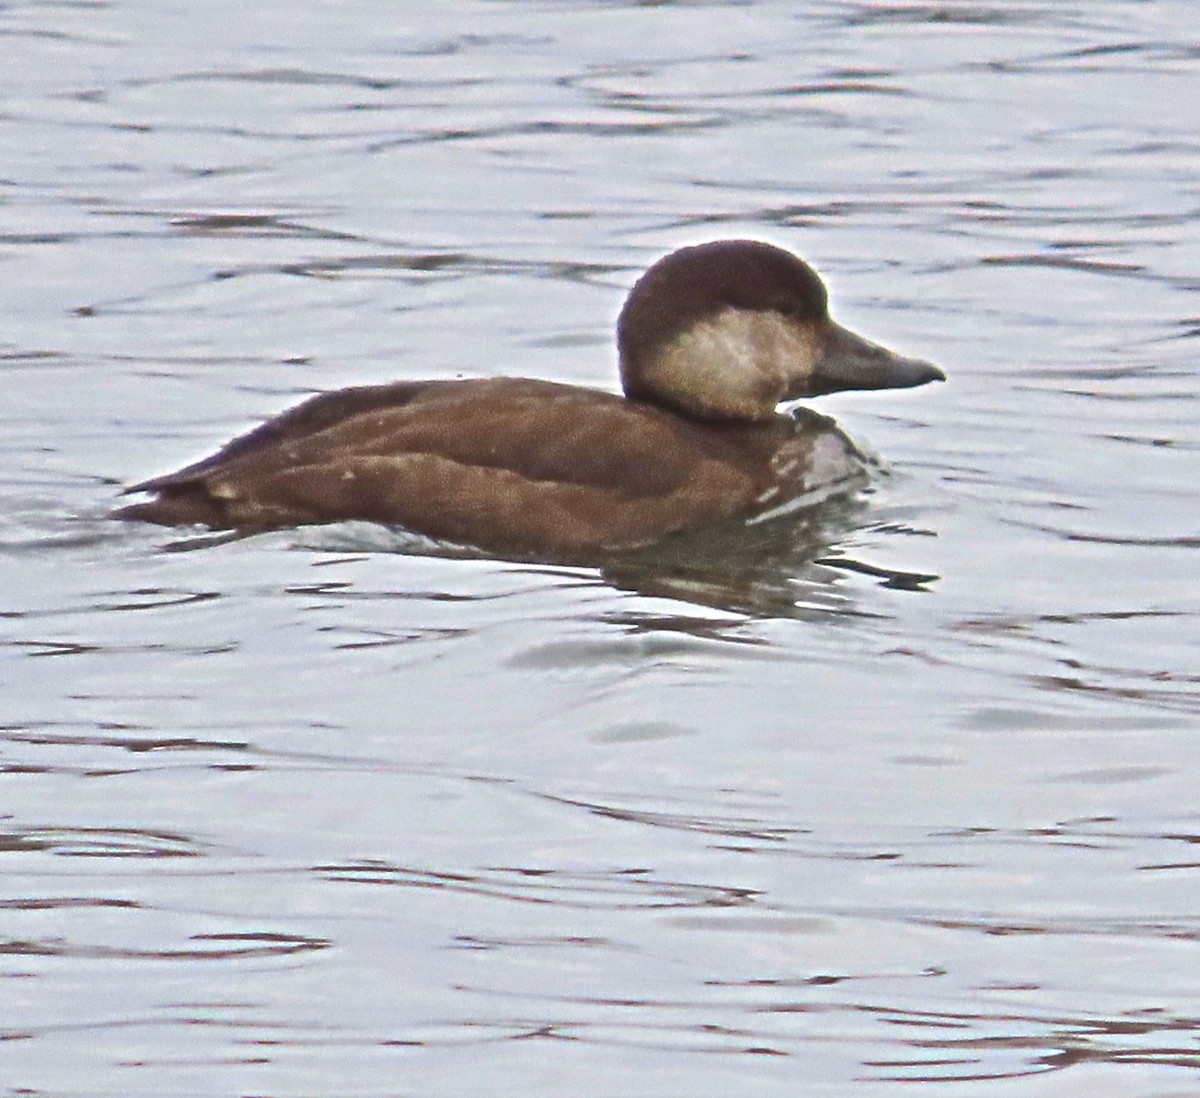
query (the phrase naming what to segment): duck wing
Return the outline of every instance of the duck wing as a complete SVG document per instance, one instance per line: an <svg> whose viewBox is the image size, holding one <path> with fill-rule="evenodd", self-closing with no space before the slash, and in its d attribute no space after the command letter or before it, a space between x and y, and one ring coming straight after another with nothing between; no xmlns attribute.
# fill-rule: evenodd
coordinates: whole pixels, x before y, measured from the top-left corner
<svg viewBox="0 0 1200 1098"><path fill-rule="evenodd" d="M250 530L357 518L397 525L428 536L508 551L553 555L589 549L616 549L648 544L680 529L747 511L769 486L773 460L781 446L795 445L796 423L781 415L775 423L725 426L690 421L648 405L591 389L527 379L486 379L474 381L405 382L344 390L315 397L232 441L211 456L171 474L142 481L127 490L156 493L157 499L124 507L117 515L165 524L197 524Z"/></svg>

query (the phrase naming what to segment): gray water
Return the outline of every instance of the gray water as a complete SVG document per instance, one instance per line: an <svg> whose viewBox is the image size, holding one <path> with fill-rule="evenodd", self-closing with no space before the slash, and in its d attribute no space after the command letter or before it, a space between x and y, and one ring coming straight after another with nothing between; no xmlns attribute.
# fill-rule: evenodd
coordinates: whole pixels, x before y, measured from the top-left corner
<svg viewBox="0 0 1200 1098"><path fill-rule="evenodd" d="M113 3L7 3L0 33L0 1090L35 1095L781 1095L1162 1096L1200 1093L1200 596L1200 22L1191 0L694 3ZM120 484L177 467L312 391L402 377L516 374L615 388L611 322L637 272L673 246L726 235L766 238L803 254L826 276L839 321L947 369L949 385L817 401L886 463L868 490L803 516L770 544L621 574L402 551L388 531L350 525L221 542L107 519Z"/></svg>

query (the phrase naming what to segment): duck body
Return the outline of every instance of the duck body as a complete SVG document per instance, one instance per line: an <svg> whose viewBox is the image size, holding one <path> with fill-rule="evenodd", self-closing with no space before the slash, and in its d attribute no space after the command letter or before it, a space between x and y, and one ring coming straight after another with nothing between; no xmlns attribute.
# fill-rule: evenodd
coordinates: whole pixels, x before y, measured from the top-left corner
<svg viewBox="0 0 1200 1098"><path fill-rule="evenodd" d="M943 376L934 366L893 354L832 324L818 275L789 252L753 241L723 241L674 252L651 268L630 294L617 326L625 397L573 385L523 378L411 381L346 389L313 397L180 471L134 484L126 491L153 493L155 498L118 509L117 518L248 531L357 519L397 525L417 534L502 553L570 560L633 549L706 524L764 514L849 476L855 448L830 419L811 412L779 413L778 402L838 388L910 386Z"/></svg>
<svg viewBox="0 0 1200 1098"><path fill-rule="evenodd" d="M417 381L353 388L317 396L233 441L211 457L180 471L134 485L130 490L153 492L157 498L121 509L120 517L167 524L253 531L287 526L358 519L399 526L432 538L513 553L576 557L591 550L607 552L636 548L698 525L758 513L848 474L847 463L831 469L822 456L851 445L831 421L812 412L749 424L705 422L678 416L653 405L586 388L532 379L494 378L458 381Z"/></svg>

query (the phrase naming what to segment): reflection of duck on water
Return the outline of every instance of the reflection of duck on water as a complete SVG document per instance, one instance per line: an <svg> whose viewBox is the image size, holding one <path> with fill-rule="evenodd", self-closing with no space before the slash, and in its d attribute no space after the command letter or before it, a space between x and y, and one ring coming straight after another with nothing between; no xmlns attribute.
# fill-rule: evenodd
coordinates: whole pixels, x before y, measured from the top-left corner
<svg viewBox="0 0 1200 1098"><path fill-rule="evenodd" d="M509 378L451 381L408 381L347 389L317 396L227 444L208 459L127 489L154 493L156 498L119 509L117 516L168 525L191 524L246 531L357 519L397 525L419 534L502 553L576 561L649 545L677 533L733 519L763 519L843 486L862 471L858 452L832 421L814 413L780 414L780 402L841 390L910 387L945 377L928 362L902 357L841 327L829 319L825 286L809 265L782 249L759 242L730 240L681 249L656 262L633 287L617 322L623 396L540 380Z"/></svg>

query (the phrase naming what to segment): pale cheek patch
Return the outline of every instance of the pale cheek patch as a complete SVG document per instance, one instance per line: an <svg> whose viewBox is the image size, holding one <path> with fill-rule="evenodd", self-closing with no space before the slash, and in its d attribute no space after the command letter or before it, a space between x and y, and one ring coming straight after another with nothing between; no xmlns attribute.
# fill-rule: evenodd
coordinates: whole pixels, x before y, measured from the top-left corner
<svg viewBox="0 0 1200 1098"><path fill-rule="evenodd" d="M697 324L668 345L644 375L658 395L675 406L698 416L740 419L768 419L778 403L806 393L818 350L818 339L812 325L793 321L778 313L727 309L711 320Z"/></svg>

